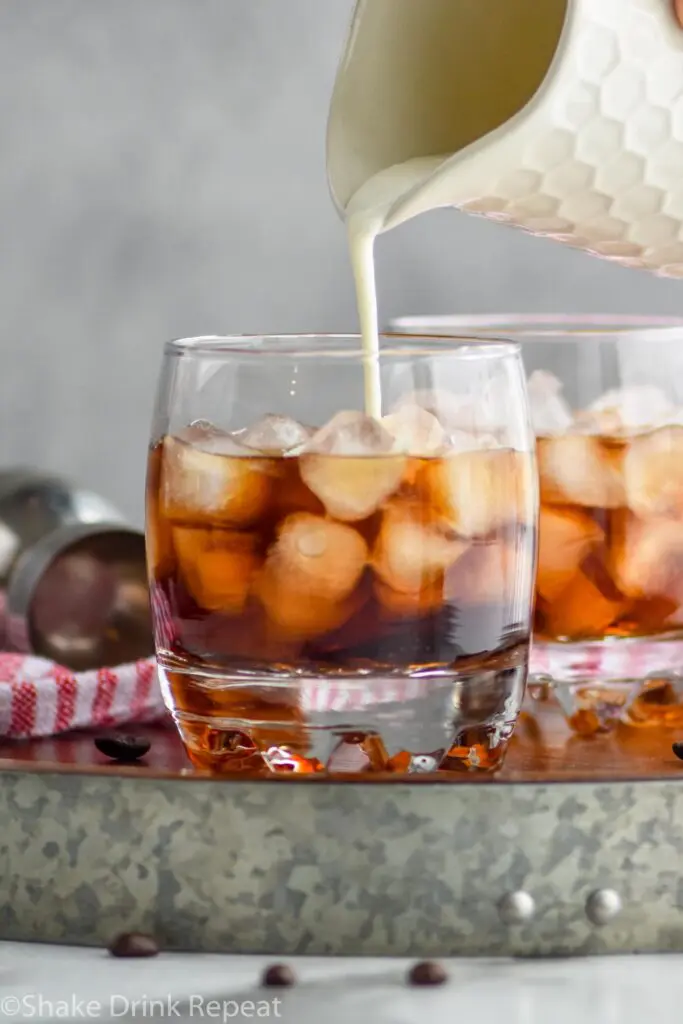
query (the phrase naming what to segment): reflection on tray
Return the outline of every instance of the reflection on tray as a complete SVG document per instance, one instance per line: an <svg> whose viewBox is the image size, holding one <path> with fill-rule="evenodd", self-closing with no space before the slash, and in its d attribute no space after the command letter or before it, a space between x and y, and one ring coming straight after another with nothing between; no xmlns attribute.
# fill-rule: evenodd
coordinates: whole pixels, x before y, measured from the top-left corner
<svg viewBox="0 0 683 1024"><path fill-rule="evenodd" d="M624 780L639 781L683 777L683 763L672 752L672 743L683 736L670 728L639 728L619 722L611 732L583 736L571 731L555 699L537 700L529 698L520 717L505 765L497 775L415 774L408 781L403 777L380 772L363 776L363 783L387 782L411 785L430 783L496 785L518 783L604 782ZM173 727L154 727L135 730L150 740L151 748L142 760L132 765L123 765L109 760L95 749L92 733L79 733L51 739L6 742L0 750L0 771L39 771L107 774L127 778L208 779L208 774L191 766ZM276 775L255 771L222 777L242 781L260 779L275 781L358 782L352 771L333 776L298 775L289 771Z"/></svg>

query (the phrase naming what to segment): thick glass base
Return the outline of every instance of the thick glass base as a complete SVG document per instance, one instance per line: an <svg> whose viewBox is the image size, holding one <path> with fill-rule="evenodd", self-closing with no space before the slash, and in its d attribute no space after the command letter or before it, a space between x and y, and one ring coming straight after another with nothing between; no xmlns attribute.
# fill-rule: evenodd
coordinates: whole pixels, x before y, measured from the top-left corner
<svg viewBox="0 0 683 1024"><path fill-rule="evenodd" d="M280 673L228 675L160 656L159 667L164 695L191 761L200 768L221 774L246 773L264 775L287 773L365 776L389 775L408 776L427 773L491 772L501 767L523 700L528 664L526 645L469 663L459 671L433 671L417 675L335 674L314 677Z"/></svg>
<svg viewBox="0 0 683 1024"><path fill-rule="evenodd" d="M531 695L539 699L553 691L571 728L579 734L588 735L611 731L619 721L638 727L655 726L683 728L683 640L677 635L654 640L647 638L611 638L606 640L581 643L559 643L537 642L532 648L529 686Z"/></svg>

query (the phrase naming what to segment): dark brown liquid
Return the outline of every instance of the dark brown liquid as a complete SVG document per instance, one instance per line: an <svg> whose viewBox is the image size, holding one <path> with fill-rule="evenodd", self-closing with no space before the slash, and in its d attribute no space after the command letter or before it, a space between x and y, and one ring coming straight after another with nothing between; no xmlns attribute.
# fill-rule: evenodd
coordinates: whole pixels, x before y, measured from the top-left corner
<svg viewBox="0 0 683 1024"><path fill-rule="evenodd" d="M566 456L576 458L570 482L564 488L565 474L558 460L565 454L556 439L539 439L539 461L541 477L541 509L535 631L537 638L559 642L601 640L607 637L653 637L679 633L683 627L683 499L678 482L667 472L667 463L676 454L671 445L678 442L673 431L660 431L632 440L593 437L581 439L590 449L567 449ZM596 504L604 496L609 507Z"/></svg>
<svg viewBox="0 0 683 1024"><path fill-rule="evenodd" d="M358 679L367 680L368 689L394 685L394 703L401 704L404 681L429 693L433 678L449 688L461 673L481 679L477 692L460 692L456 748L482 746L471 767L490 767L487 760L487 718L501 710L512 691L521 702L528 636L534 552L533 510L525 486L528 463L522 462L500 487L461 508L447 459L347 458L339 456L275 458L193 454L185 443L172 439L151 450L148 477L148 550L158 651L168 697L191 756L198 764L258 766L262 750L281 745L311 762L308 734L312 724L296 678L318 680L318 712L358 711ZM473 537L458 533L456 518L471 525L491 527ZM375 741L369 761L384 771L392 757L377 751ZM502 501L504 512L491 505Z"/></svg>

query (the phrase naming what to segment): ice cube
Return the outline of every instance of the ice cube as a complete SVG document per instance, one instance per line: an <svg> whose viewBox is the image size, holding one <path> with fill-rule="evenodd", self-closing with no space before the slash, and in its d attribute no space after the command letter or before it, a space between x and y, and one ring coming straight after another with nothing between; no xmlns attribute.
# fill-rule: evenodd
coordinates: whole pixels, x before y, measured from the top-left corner
<svg viewBox="0 0 683 1024"><path fill-rule="evenodd" d="M372 564L375 571L388 586L395 590L407 593L417 593L427 586L434 584L448 567L454 564L467 548L466 542L439 527L439 523L426 521L423 506L396 502L386 508L383 514L381 528L372 556Z"/></svg>
<svg viewBox="0 0 683 1024"><path fill-rule="evenodd" d="M395 445L393 436L382 425L379 421L359 411L340 411L323 427L314 434L306 446L306 452L350 456L366 456L388 454L394 451Z"/></svg>
<svg viewBox="0 0 683 1024"><path fill-rule="evenodd" d="M289 416L270 414L263 417L251 426L239 434L239 439L242 444L266 454L281 455L305 445L313 435L313 431Z"/></svg>
<svg viewBox="0 0 683 1024"><path fill-rule="evenodd" d="M159 490L148 481L147 500L147 510L146 551L148 566L151 573L156 578L167 575L173 569L173 555L172 528L170 523L160 510ZM12 535L16 543L16 535Z"/></svg>
<svg viewBox="0 0 683 1024"><path fill-rule="evenodd" d="M502 447L499 438L488 430L483 429L476 423L475 404L468 399L458 399L454 396L449 396L453 405L450 416L442 414L439 419L434 411L429 411L418 404L406 401L398 404L393 412L383 418L382 423L395 436L402 435L405 440L404 450L410 455L426 457L464 451L485 450Z"/></svg>
<svg viewBox="0 0 683 1024"><path fill-rule="evenodd" d="M382 418L382 426L393 436L395 443L395 450L416 457L427 457L443 451L447 442L446 432L433 414L417 405L406 404L397 411Z"/></svg>
<svg viewBox="0 0 683 1024"><path fill-rule="evenodd" d="M236 615L243 611L250 589L253 577L259 566L254 539L247 534L230 531L173 527L173 543L183 579L190 594L203 609L228 615Z"/></svg>
<svg viewBox="0 0 683 1024"><path fill-rule="evenodd" d="M506 522L532 523L535 517L536 503L536 488L532 455L508 449L485 451L464 451L436 461L426 468L423 485L434 510L443 516L449 526L463 536L468 537L487 534L499 528Z"/></svg>
<svg viewBox="0 0 683 1024"><path fill-rule="evenodd" d="M290 515L281 525L276 543L269 553L263 572L257 581L255 591L276 631L291 638L303 639L321 635L342 625L355 611L358 603L353 592L366 565L368 554L367 546L361 535L351 527L306 513Z"/></svg>
<svg viewBox="0 0 683 1024"><path fill-rule="evenodd" d="M623 472L627 506L639 516L678 516L683 514L683 427L667 427L631 440L623 460Z"/></svg>
<svg viewBox="0 0 683 1024"><path fill-rule="evenodd" d="M617 597L608 597L599 588L584 572L578 571L570 583L548 606L545 616L545 634L556 639L583 639L602 638L606 630L626 609L627 603Z"/></svg>
<svg viewBox="0 0 683 1024"><path fill-rule="evenodd" d="M528 381L527 387L534 430L538 436L550 436L565 433L573 425L573 414L562 394L563 385L559 379L549 372L538 370L531 374Z"/></svg>
<svg viewBox="0 0 683 1024"><path fill-rule="evenodd" d="M258 458L253 451L243 443L238 434L214 431L199 435L192 429L186 432L178 439L180 443L184 443L195 451L210 455L233 458L240 458L254 460Z"/></svg>
<svg viewBox="0 0 683 1024"><path fill-rule="evenodd" d="M297 513L286 518L278 530L278 537L268 556L266 572L294 592L338 602L347 597L357 584L368 560L368 550L364 538L352 527L307 513Z"/></svg>
<svg viewBox="0 0 683 1024"><path fill-rule="evenodd" d="M509 601L516 589L517 576L524 566L513 546L499 541L494 542L475 543L469 549L447 573L445 579L444 595L447 600L460 604L503 604ZM523 560L528 564L528 576L530 577L533 559L532 555ZM526 589L529 596L531 591L531 578L526 581Z"/></svg>
<svg viewBox="0 0 683 1024"><path fill-rule="evenodd" d="M567 434L560 437L539 439L537 447L542 500L551 503L610 509L622 506L625 502L624 486L621 471L621 453L619 449L610 449L596 438L580 434Z"/></svg>
<svg viewBox="0 0 683 1024"><path fill-rule="evenodd" d="M441 389L420 389L403 396L395 405L392 412L398 412L407 406L417 406L428 412L436 418L447 433L464 432L475 436L485 432L494 433L505 425L501 410L500 395L490 386L477 395L457 394Z"/></svg>
<svg viewBox="0 0 683 1024"><path fill-rule="evenodd" d="M486 433L476 435L472 433L461 430L452 430L447 433L447 449L446 454L451 454L458 452L499 449L503 447L498 439L495 435Z"/></svg>
<svg viewBox="0 0 683 1024"><path fill-rule="evenodd" d="M341 601L327 600L295 589L286 582L266 572L259 576L256 582L254 592L266 612L269 624L268 639L302 642L338 629L357 611L359 604L354 595Z"/></svg>
<svg viewBox="0 0 683 1024"><path fill-rule="evenodd" d="M418 389L408 393L400 398L393 406L392 413L397 413L406 408L417 406L430 413L444 426L459 420L461 426L463 418L468 418L463 413L465 409L470 410L472 405L461 397L445 390L436 389Z"/></svg>
<svg viewBox="0 0 683 1024"><path fill-rule="evenodd" d="M642 385L608 391L577 417L577 422L584 430L605 436L614 436L636 433L662 425L677 413L675 407L662 390L654 386Z"/></svg>
<svg viewBox="0 0 683 1024"><path fill-rule="evenodd" d="M604 541L604 533L595 521L585 513L553 509L546 506L540 512L538 565L536 586L540 596L549 601L554 600L571 582L587 554Z"/></svg>
<svg viewBox="0 0 683 1024"><path fill-rule="evenodd" d="M198 519L218 524L244 525L258 519L268 506L277 469L271 460L254 456L253 451L242 444L231 435L206 432L200 436L194 435L193 443L173 437L167 437L164 442L161 483L162 503L167 516L177 521L191 522Z"/></svg>
<svg viewBox="0 0 683 1024"><path fill-rule="evenodd" d="M345 522L359 521L373 514L399 486L406 466L406 457L394 453L394 438L379 422L359 412L342 412L314 435L300 458L300 474L307 486L323 504L330 515Z"/></svg>
<svg viewBox="0 0 683 1024"><path fill-rule="evenodd" d="M677 605L683 602L683 522L660 520L640 521L634 517L628 517L614 538L610 568L617 585L622 592L632 598L645 598L662 597L669 598Z"/></svg>
<svg viewBox="0 0 683 1024"><path fill-rule="evenodd" d="M374 592L388 619L419 618L433 614L442 607L444 598L444 585L443 580L439 580L417 591L410 592L396 590L384 583L381 579L377 578L374 583Z"/></svg>
<svg viewBox="0 0 683 1024"><path fill-rule="evenodd" d="M360 521L372 515L399 488L406 465L405 457L396 455L385 457L360 458L319 455L306 455L301 458L300 469L301 477L312 492L323 504L330 515L344 522Z"/></svg>
<svg viewBox="0 0 683 1024"><path fill-rule="evenodd" d="M208 420L198 419L193 421L186 427L179 431L177 438L191 444L195 444L200 445L204 442L219 438L229 439L231 435L221 430Z"/></svg>

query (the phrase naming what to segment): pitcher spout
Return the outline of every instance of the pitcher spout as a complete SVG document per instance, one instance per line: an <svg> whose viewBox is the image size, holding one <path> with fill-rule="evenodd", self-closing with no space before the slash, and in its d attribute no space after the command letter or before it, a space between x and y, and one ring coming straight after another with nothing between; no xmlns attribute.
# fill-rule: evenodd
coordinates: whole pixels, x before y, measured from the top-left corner
<svg viewBox="0 0 683 1024"><path fill-rule="evenodd" d="M358 0L333 90L327 133L328 180L335 205L342 213L360 187L377 173L414 159L452 156L507 122L527 104L543 81L554 58L572 0L418 0Z"/></svg>

